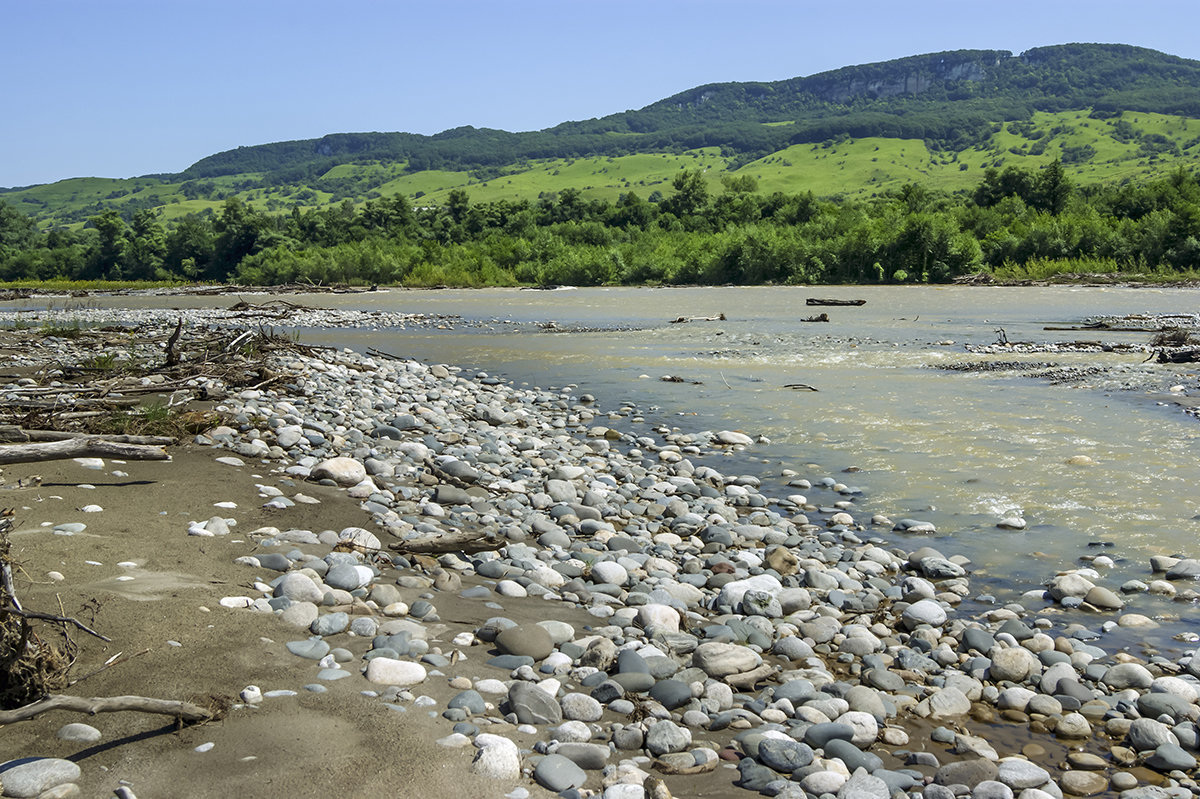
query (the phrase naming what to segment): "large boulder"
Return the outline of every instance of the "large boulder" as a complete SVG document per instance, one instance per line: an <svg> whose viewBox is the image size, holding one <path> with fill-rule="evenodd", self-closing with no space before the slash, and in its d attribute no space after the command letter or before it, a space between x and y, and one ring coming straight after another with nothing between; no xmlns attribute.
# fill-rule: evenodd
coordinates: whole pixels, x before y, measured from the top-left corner
<svg viewBox="0 0 1200 799"><path fill-rule="evenodd" d="M367 478L367 472L365 466L360 462L350 457L335 457L321 462L312 468L310 475L315 480L328 479L343 487L348 487L356 485Z"/></svg>

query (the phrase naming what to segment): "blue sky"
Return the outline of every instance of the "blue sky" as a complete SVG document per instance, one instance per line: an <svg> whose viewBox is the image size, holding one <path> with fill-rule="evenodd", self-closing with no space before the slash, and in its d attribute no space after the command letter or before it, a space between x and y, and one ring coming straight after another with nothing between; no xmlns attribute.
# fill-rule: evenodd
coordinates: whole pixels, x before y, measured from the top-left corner
<svg viewBox="0 0 1200 799"><path fill-rule="evenodd" d="M857 2L758 0L584 0L365 2L361 0L0 0L0 153L0 187L42 183L75 176L123 177L181 170L201 157L232 147L351 131L408 131L428 134L462 125L526 131L639 107L696 85L718 81L775 80L925 52L970 48L1012 50L1069 42L1122 42L1200 60L1200 4L1192 0L1089 0L1011 0L1007 2L863 0Z"/></svg>

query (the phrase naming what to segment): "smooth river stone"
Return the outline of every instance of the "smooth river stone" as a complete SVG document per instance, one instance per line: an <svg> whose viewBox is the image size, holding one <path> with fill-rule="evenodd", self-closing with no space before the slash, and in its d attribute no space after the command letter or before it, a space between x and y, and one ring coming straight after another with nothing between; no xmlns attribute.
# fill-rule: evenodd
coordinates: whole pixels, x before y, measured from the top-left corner
<svg viewBox="0 0 1200 799"><path fill-rule="evenodd" d="M718 679L731 675L747 672L757 667L761 662L760 656L751 649L739 645L717 642L707 642L699 645L693 653L692 665L703 670L708 676Z"/></svg>
<svg viewBox="0 0 1200 799"><path fill-rule="evenodd" d="M78 780L81 774L79 766L68 760L56 758L35 758L26 762L16 761L9 761L0 765L0 781L3 785L4 796L19 799L30 799L57 786Z"/></svg>
<svg viewBox="0 0 1200 799"><path fill-rule="evenodd" d="M376 657L368 662L366 677L372 683L384 685L391 685L403 687L419 684L425 680L427 675L425 668L420 663L383 657Z"/></svg>
<svg viewBox="0 0 1200 799"><path fill-rule="evenodd" d="M289 642L285 645L289 652L297 656L313 660L319 660L325 656L330 651L330 645L320 638L314 638L301 641L293 641Z"/></svg>
<svg viewBox="0 0 1200 799"><path fill-rule="evenodd" d="M511 712L515 713L521 724L560 724L563 720L563 714L559 702L545 690L533 684L524 682L516 682L509 688L508 699Z"/></svg>
<svg viewBox="0 0 1200 799"><path fill-rule="evenodd" d="M346 457L336 457L324 461L314 466L311 472L312 479L316 480L329 479L343 487L349 487L359 484L368 477L364 464L352 458Z"/></svg>
<svg viewBox="0 0 1200 799"><path fill-rule="evenodd" d="M542 660L553 651L554 645L549 633L543 628L535 624L529 625L520 625L503 630L495 637L495 643L501 654L532 657L536 661Z"/></svg>
<svg viewBox="0 0 1200 799"><path fill-rule="evenodd" d="M568 758L555 754L544 757L534 769L533 777L538 784L551 791L558 793L581 786L587 781L587 776L583 769Z"/></svg>

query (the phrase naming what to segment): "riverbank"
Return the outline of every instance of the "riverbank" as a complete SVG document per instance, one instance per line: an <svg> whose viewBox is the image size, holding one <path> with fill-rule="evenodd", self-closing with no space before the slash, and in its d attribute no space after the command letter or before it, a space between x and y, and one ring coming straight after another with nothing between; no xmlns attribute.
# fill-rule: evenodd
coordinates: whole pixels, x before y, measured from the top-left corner
<svg viewBox="0 0 1200 799"><path fill-rule="evenodd" d="M522 389L453 367L324 350L269 355L270 384L223 393L207 385L207 406L224 419L166 464L60 464L5 470L7 482L41 472L41 486L14 490L23 520L13 538L29 581L17 584L25 604L86 610L89 599L100 599L94 625L127 636L80 661L83 672L119 651L141 653L81 683L86 693L228 694L234 705L222 721L167 735L160 721L123 721L74 751L84 789L112 790L120 778L151 796L184 780L197 795L277 795L334 790L354 796L388 788L416 796L441 796L472 780L479 796L582 788L624 798L652 770L680 795L888 795L897 789L939 798L959 784L981 790L1107 793L1168 779L1185 790L1194 785L1197 704L1192 662L1103 651L1100 627L1153 623L1122 612L1099 561L1053 581L1049 595L967 616L956 611L971 591L972 563L919 546L923 522L857 514L854 491L828 475L788 473L789 494L763 493L761 475L732 473L730 453L769 453L769 442L736 430L687 433L644 425L636 407L605 409L575 390ZM56 715L5 729L23 737L18 755L65 755L73 748L54 737L63 720ZM431 556L405 552L429 536L477 533L479 551ZM432 775L389 771L395 761L441 765ZM1161 562L1163 573L1187 591L1187 564ZM911 537L913 548L898 549L879 536L894 529ZM1069 608L1092 614L1093 626L1064 621ZM257 698L249 685L297 693Z"/></svg>

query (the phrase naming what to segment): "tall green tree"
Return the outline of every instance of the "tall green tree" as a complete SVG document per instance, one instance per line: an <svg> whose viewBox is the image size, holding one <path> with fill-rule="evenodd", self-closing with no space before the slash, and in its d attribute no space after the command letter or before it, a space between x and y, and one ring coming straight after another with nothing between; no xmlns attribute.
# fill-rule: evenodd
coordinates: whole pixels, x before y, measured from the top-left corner
<svg viewBox="0 0 1200 799"><path fill-rule="evenodd" d="M213 257L204 276L215 279L224 279L233 272L242 259L261 250L270 243L270 224L267 218L237 198L228 198L213 226L216 237L214 244Z"/></svg>
<svg viewBox="0 0 1200 799"><path fill-rule="evenodd" d="M125 263L126 278L142 280L152 280L167 276L162 270L166 250L166 237L157 210L143 209L134 213L130 226L129 240L126 248Z"/></svg>
<svg viewBox="0 0 1200 799"><path fill-rule="evenodd" d="M709 202L709 193L703 170L695 169L693 170L683 170L674 177L672 183L675 193L662 201L661 206L664 211L671 213L681 218L698 214L706 208Z"/></svg>
<svg viewBox="0 0 1200 799"><path fill-rule="evenodd" d="M92 218L87 221L98 233L98 245L90 260L87 277L94 279L120 279L124 276L123 270L129 234L129 229L117 210L110 209Z"/></svg>
<svg viewBox="0 0 1200 799"><path fill-rule="evenodd" d="M1030 202L1032 206L1056 216L1064 211L1074 191L1073 185L1065 173L1060 160L1056 160L1042 169L1034 180L1032 189Z"/></svg>

